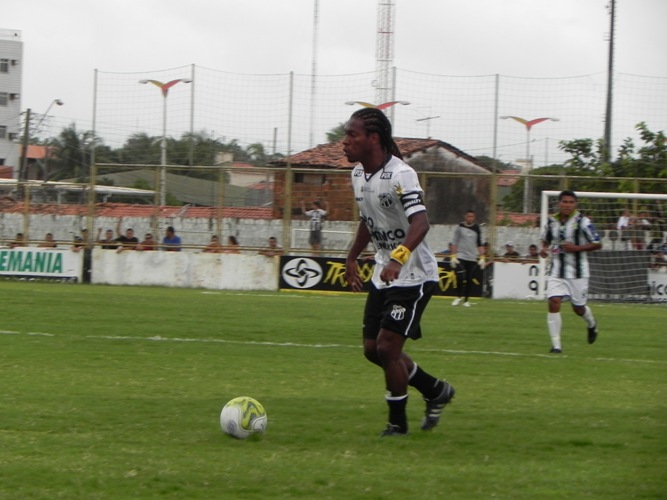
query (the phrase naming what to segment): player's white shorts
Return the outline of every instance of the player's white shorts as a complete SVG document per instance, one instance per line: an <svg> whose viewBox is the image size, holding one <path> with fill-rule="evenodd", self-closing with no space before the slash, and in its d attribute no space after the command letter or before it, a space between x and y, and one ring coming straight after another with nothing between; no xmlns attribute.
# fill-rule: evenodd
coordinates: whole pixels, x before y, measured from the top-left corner
<svg viewBox="0 0 667 500"><path fill-rule="evenodd" d="M552 277L547 277L546 292L547 298L558 297L569 298L573 305L582 306L587 304L587 298L589 283L589 278L568 279Z"/></svg>

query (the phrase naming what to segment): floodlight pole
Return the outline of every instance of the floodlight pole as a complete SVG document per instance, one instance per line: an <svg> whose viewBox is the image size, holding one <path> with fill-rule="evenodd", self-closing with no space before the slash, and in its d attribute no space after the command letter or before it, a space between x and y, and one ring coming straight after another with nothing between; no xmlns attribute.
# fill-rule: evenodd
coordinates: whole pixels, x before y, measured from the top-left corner
<svg viewBox="0 0 667 500"><path fill-rule="evenodd" d="M523 213L529 213L531 208L530 199L530 172L533 167L533 162L530 153L530 133L532 126L545 121L559 121L559 118L545 117L528 120L515 116L500 116L500 119L512 119L524 125L526 129L527 136L526 143L526 165L523 173L524 177L523 209Z"/></svg>
<svg viewBox="0 0 667 500"><path fill-rule="evenodd" d="M150 79L140 80L139 83L144 84L151 83L159 88L160 88L163 98L163 107L162 134L160 146L160 171L159 184L160 206L166 206L166 178L167 156L167 145L166 141L167 131L167 102L168 92L171 87L179 83L192 83L191 79L180 78L164 83Z"/></svg>

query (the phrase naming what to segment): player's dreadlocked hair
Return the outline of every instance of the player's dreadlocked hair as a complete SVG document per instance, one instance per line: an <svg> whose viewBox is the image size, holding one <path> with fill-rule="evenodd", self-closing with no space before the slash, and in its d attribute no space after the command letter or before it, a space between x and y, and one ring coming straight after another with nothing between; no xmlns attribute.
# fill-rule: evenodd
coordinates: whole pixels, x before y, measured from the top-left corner
<svg viewBox="0 0 667 500"><path fill-rule="evenodd" d="M382 110L375 108L363 108L354 112L350 118L360 119L364 124L364 128L367 134L373 133L377 133L380 139L380 143L384 151L389 153L401 159L403 159L399 149L392 136L392 127L390 121Z"/></svg>

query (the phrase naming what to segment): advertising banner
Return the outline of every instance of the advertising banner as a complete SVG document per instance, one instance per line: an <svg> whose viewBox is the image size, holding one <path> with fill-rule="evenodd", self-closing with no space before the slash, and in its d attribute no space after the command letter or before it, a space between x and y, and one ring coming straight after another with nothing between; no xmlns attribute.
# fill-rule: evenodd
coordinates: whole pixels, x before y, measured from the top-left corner
<svg viewBox="0 0 667 500"><path fill-rule="evenodd" d="M294 256L282 256L280 260L280 269L279 288L284 289L341 292L352 292L345 279L345 258L339 258ZM457 297L463 278L461 269L453 270L447 262L439 262L439 285L435 295ZM471 297L481 297L485 291L485 272L478 267L474 274ZM373 260L360 261L359 270L366 291L370 288L370 281L373 274L375 264Z"/></svg>
<svg viewBox="0 0 667 500"><path fill-rule="evenodd" d="M33 247L20 247L11 249L0 249L0 275L30 277L72 279L81 280L83 252L75 252L70 249L45 248Z"/></svg>

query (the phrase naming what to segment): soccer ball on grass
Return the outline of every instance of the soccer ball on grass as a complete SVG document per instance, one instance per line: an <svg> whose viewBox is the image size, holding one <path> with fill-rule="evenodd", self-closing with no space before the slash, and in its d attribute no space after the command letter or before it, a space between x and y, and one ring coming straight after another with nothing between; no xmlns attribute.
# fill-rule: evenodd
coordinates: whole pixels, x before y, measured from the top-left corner
<svg viewBox="0 0 667 500"><path fill-rule="evenodd" d="M264 434L267 424L267 415L262 405L256 400L250 397L242 396L230 400L223 408L220 415L220 424L223 432L239 439L244 439L253 434Z"/></svg>

